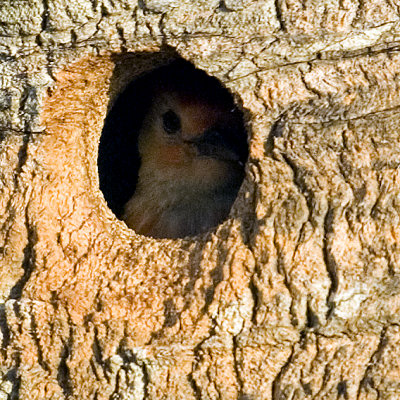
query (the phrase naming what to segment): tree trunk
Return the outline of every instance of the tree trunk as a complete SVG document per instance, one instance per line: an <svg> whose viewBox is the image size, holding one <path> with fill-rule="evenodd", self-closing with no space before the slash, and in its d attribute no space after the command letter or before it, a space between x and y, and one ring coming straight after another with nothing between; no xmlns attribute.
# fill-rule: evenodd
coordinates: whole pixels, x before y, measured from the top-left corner
<svg viewBox="0 0 400 400"><path fill-rule="evenodd" d="M399 4L388 0L319 0L227 0L223 1L127 0L4 0L0 5L0 321L2 348L0 354L0 399L274 399L400 399L400 124L398 114L400 102ZM140 74L180 56L219 79L233 94L246 115L250 154L245 179L229 218L213 232L188 239L160 240L139 236L113 215L99 189L97 149L107 109L125 85Z"/></svg>

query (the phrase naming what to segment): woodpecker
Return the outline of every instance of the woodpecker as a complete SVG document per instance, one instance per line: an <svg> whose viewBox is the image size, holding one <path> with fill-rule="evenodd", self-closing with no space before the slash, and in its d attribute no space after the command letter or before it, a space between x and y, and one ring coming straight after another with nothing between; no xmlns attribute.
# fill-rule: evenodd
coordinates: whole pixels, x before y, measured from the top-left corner
<svg viewBox="0 0 400 400"><path fill-rule="evenodd" d="M248 155L246 134L241 113L235 105L231 95L220 84L217 80L189 65L179 64L166 67L154 76L149 88L151 95L150 105L145 113L138 137L138 146L140 158L140 165L136 190L124 207L123 219L127 225L138 233L156 238L181 238L205 232L216 226L227 218L244 176L244 164Z"/></svg>

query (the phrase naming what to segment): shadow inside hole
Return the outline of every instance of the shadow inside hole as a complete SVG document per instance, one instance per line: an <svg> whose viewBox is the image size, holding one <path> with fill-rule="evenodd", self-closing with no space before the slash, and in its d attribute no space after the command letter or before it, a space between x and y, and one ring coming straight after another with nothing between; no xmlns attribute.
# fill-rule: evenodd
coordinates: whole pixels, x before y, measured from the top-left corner
<svg viewBox="0 0 400 400"><path fill-rule="evenodd" d="M230 145L237 154L242 170L240 174L240 182L231 183L236 187L228 189L234 193L235 198L244 176L244 165L248 156L247 134L244 125L242 113L235 106L232 95L222 86L218 80L197 69L189 62L179 59L144 74L130 83L117 98L107 116L100 140L98 156L98 166L100 186L109 207L119 219L123 217L124 207L134 194L138 181L138 176L141 165L138 147L138 138L145 117L161 88L168 90L176 90L193 94L197 97L208 100L217 106L221 103L235 115L235 126L229 126ZM171 234L149 235L155 237L178 237L191 236L214 227L210 226L205 229L181 229L182 233ZM227 212L219 223L228 216ZM192 212L196 212L195 204Z"/></svg>
<svg viewBox="0 0 400 400"><path fill-rule="evenodd" d="M138 176L138 172L140 165L140 160L137 145L137 138L143 118L150 101L150 97L146 91L146 83L148 79L144 76L134 80L129 84L117 98L107 116L100 139L98 154L98 169L100 185L101 190L109 207L119 219L121 218L124 204L131 198L135 190Z"/></svg>

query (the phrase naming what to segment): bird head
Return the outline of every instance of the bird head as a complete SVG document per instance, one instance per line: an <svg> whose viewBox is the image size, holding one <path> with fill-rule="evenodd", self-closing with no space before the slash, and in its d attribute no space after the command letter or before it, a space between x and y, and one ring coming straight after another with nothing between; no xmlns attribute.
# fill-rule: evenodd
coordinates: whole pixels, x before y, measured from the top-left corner
<svg viewBox="0 0 400 400"><path fill-rule="evenodd" d="M195 189L215 189L224 184L230 185L234 182L241 182L243 175L243 168L247 155L247 144L241 115L234 105L230 96L222 93L221 88L210 88L197 80L195 84L190 81L166 87L161 86L154 93L152 102L143 122L139 137L139 151L141 159L141 174L148 174L157 175L159 181L172 181L176 185L181 185L187 188L191 186Z"/></svg>

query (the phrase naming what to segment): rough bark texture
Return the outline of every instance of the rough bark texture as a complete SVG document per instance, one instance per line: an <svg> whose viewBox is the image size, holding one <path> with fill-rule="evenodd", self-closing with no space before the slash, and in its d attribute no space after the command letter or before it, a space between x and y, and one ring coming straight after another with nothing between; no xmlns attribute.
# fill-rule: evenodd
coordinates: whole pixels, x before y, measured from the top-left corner
<svg viewBox="0 0 400 400"><path fill-rule="evenodd" d="M196 0L78 0L7 0L0 3L0 329L2 345L0 356L0 399L272 399L400 399L400 51L400 3L396 0ZM159 240L138 236L110 212L100 191L96 166L98 142L108 105L125 84L140 73L180 55L219 79L234 93L248 120L250 154L244 183L228 220L213 232L189 240Z"/></svg>

